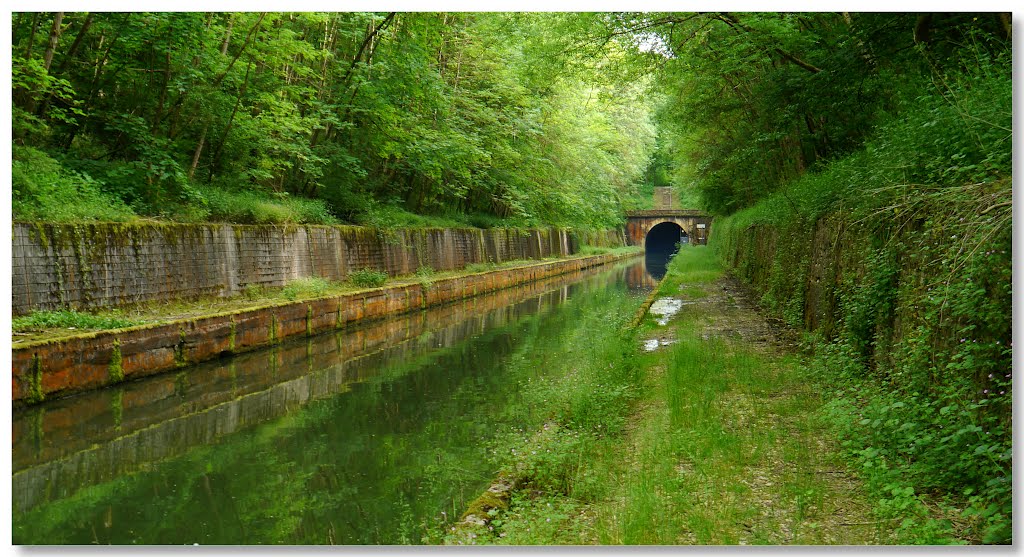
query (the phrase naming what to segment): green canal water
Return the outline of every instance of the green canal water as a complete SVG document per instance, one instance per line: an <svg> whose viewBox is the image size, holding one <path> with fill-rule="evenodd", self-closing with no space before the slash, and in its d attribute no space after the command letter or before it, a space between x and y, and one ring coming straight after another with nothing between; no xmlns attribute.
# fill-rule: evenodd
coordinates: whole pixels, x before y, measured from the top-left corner
<svg viewBox="0 0 1024 557"><path fill-rule="evenodd" d="M13 540L14 544L416 544L454 518L489 484L496 471L488 453L495 436L518 427L522 416L545 409L523 408L516 387L549 373L611 327L619 327L633 315L654 282L640 259L348 330L314 337L93 393L48 403L14 414L13 467Z"/></svg>

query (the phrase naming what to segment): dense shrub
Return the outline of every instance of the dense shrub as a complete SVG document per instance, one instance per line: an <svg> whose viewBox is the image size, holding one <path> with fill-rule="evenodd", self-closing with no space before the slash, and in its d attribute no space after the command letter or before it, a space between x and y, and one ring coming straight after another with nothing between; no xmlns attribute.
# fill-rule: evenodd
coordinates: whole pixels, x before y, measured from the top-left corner
<svg viewBox="0 0 1024 557"><path fill-rule="evenodd" d="M367 268L350 272L347 279L353 284L360 287L378 287L384 285L388 279L387 273L380 271Z"/></svg>
<svg viewBox="0 0 1024 557"><path fill-rule="evenodd" d="M44 152L31 147L13 146L12 151L12 208L14 218L54 221L95 220L120 221L134 218L134 212L118 199L103 192L99 183L86 174L67 169Z"/></svg>
<svg viewBox="0 0 1024 557"><path fill-rule="evenodd" d="M248 224L280 224L293 223L316 224L334 224L338 222L329 211L323 201L280 195L262 194L252 190L234 191L212 187L205 187L198 190L204 200L208 214L204 219L216 222L230 222Z"/></svg>
<svg viewBox="0 0 1024 557"><path fill-rule="evenodd" d="M322 296L326 293L331 286L331 282L326 279L319 277L303 277L289 282L280 292L280 296L289 300L294 300L302 298L314 298Z"/></svg>

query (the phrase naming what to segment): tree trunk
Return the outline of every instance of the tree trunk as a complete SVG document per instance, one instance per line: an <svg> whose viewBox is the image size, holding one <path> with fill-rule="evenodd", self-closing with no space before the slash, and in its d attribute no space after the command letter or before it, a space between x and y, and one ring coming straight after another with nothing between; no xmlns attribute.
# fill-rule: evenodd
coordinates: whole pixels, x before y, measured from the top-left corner
<svg viewBox="0 0 1024 557"><path fill-rule="evenodd" d="M156 136L161 122L163 118L165 105L167 98L168 85L170 81L172 60L171 52L169 48L165 54L164 75L164 79L161 88L156 113L153 119L151 133ZM169 128L168 135L170 135L173 130Z"/></svg>
<svg viewBox="0 0 1024 557"><path fill-rule="evenodd" d="M44 54L44 68L48 73L62 30L61 25L64 13L65 12L56 12L50 34L47 48Z"/></svg>
<svg viewBox="0 0 1024 557"><path fill-rule="evenodd" d="M930 39L930 27L932 20L932 14L928 13L918 15L913 33L913 36L915 43L922 44L927 44Z"/></svg>
<svg viewBox="0 0 1024 557"><path fill-rule="evenodd" d="M862 39L858 37L856 40L861 56L866 62L870 68L875 69L877 68L877 61L869 48ZM843 12L842 14L845 22L852 35L856 36L852 15L848 12Z"/></svg>
<svg viewBox="0 0 1024 557"><path fill-rule="evenodd" d="M190 181L192 180L200 159L201 154L204 146L209 126L208 122L204 127L197 144L187 176Z"/></svg>
<svg viewBox="0 0 1024 557"><path fill-rule="evenodd" d="M246 38L239 51L222 73L215 78L210 86L217 87L220 83L228 74L233 66L244 52L260 26L267 13L263 12L250 30ZM223 52L226 53L226 44L223 47Z"/></svg>
<svg viewBox="0 0 1024 557"><path fill-rule="evenodd" d="M62 31L61 24L63 17L63 12L56 12L51 30L47 47L44 53L44 69L48 73ZM37 112L37 98L31 94L26 97L25 108L26 112L31 114Z"/></svg>
<svg viewBox="0 0 1024 557"><path fill-rule="evenodd" d="M227 26L224 37L221 44L220 50L220 54L226 56L232 34L234 19L233 13L228 18Z"/></svg>
<svg viewBox="0 0 1024 557"><path fill-rule="evenodd" d="M63 57L62 61L55 71L50 75L63 75L70 61L75 55L86 34L92 23L93 15L90 11L87 16L68 51ZM53 93L49 94L40 107L37 114L41 118L45 117L48 108L53 99Z"/></svg>
<svg viewBox="0 0 1024 557"><path fill-rule="evenodd" d="M103 68L106 64L111 52L121 35L120 31L126 27L131 17L131 12L126 12L123 19L116 28L118 30L110 41L102 56L95 62L93 79L90 85L89 93L82 106L82 110L87 113L90 111L91 104L101 88L101 78L103 75ZM65 151L69 149L80 127L75 124L62 142L62 147ZM101 31L98 48L102 48L105 36Z"/></svg>
<svg viewBox="0 0 1024 557"><path fill-rule="evenodd" d="M39 13L34 14L28 42L25 51L23 58L30 59L32 55L32 49L34 45L35 36L37 31L41 14Z"/></svg>
<svg viewBox="0 0 1024 557"><path fill-rule="evenodd" d="M778 47L768 47L788 61L812 73L819 73L821 69L797 57L791 53ZM741 30L751 35L755 35L754 31L742 23L734 15L727 13L723 13L717 16L717 17L730 26Z"/></svg>
<svg viewBox="0 0 1024 557"><path fill-rule="evenodd" d="M64 56L54 75L60 75L65 72L68 64L77 52L93 21L93 13L89 12L73 42L69 48L68 52Z"/></svg>
<svg viewBox="0 0 1024 557"><path fill-rule="evenodd" d="M249 77L253 64L251 56L243 82L242 86L237 97L223 134L212 156L212 167L220 167L220 156L233 124L233 120L239 107L241 100L245 94ZM197 145L197 153L201 153L202 147ZM213 173L212 168L208 180L212 179ZM199 155L196 155L197 161Z"/></svg>
<svg viewBox="0 0 1024 557"><path fill-rule="evenodd" d="M372 28L364 39L343 78L342 81L346 83L349 81L351 74L360 60L363 53L370 44L376 35L382 30L394 19L396 12L390 12L380 24Z"/></svg>

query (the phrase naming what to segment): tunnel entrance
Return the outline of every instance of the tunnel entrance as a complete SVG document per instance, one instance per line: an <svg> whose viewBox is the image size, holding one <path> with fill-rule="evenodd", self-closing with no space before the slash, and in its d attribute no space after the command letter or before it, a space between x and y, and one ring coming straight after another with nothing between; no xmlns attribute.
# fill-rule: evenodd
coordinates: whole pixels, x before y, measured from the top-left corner
<svg viewBox="0 0 1024 557"><path fill-rule="evenodd" d="M645 263L648 273L658 281L665 276L667 261L677 250L680 245L689 243L689 237L679 225L671 222L663 222L651 228L645 239Z"/></svg>
<svg viewBox="0 0 1024 557"><path fill-rule="evenodd" d="M661 254L669 255L677 251L679 244L688 244L689 238L685 231L677 224L670 222L663 222L651 228L646 236L645 243L645 248L648 253L655 252Z"/></svg>

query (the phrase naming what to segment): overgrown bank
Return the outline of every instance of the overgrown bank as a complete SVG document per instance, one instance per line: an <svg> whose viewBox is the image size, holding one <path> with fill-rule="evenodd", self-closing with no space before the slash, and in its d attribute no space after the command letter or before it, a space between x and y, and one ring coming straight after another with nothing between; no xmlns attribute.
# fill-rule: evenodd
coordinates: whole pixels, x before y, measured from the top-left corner
<svg viewBox="0 0 1024 557"><path fill-rule="evenodd" d="M947 532L901 531L894 526L915 516L905 508L890 508L876 515L859 479L846 468L837 443L820 418L823 401L800 358L778 345L774 332L724 274L711 249L688 246L674 260L655 297L679 300L681 310L663 326L650 314L635 328L628 315L610 316L619 329L596 334L579 331L571 357L545 363L554 379L522 385L521 396L533 413L532 425L512 432L494 445L494 459L503 472L491 488L471 505L460 522L433 540L456 544L816 544L939 543L952 541ZM641 350L641 339L655 339L661 348L651 351Z"/></svg>
<svg viewBox="0 0 1024 557"><path fill-rule="evenodd" d="M759 293L763 309L804 330L831 417L844 439L844 445L885 505L910 506L924 516L929 512L920 494L970 524L972 540L1007 544L1011 539L1012 360L1011 315L1012 300L1010 134L1010 84L1007 58L980 56L964 70L949 75L930 94L916 98L900 119L883 126L863 150L798 180L749 209L718 220L711 242L728 266ZM927 521L906 527L941 527Z"/></svg>

